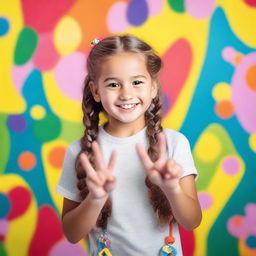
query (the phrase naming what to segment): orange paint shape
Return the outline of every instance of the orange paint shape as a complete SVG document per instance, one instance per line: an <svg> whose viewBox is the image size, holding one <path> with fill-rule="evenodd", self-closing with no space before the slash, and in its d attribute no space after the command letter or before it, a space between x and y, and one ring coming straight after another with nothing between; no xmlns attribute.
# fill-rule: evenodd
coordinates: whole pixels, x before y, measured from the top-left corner
<svg viewBox="0 0 256 256"><path fill-rule="evenodd" d="M58 147L54 147L49 153L48 158L50 164L55 168L61 168L63 163L64 158L66 150L66 148L62 146L56 146Z"/></svg>
<svg viewBox="0 0 256 256"><path fill-rule="evenodd" d="M21 169L25 171L29 171L33 169L35 166L37 161L35 156L32 152L28 151L26 151L21 153L18 159L18 164Z"/></svg>
<svg viewBox="0 0 256 256"><path fill-rule="evenodd" d="M218 116L224 119L230 118L234 113L234 107L231 101L225 100L221 101L220 101L216 103L215 107L215 111Z"/></svg>
<svg viewBox="0 0 256 256"><path fill-rule="evenodd" d="M111 34L107 27L107 16L110 8L117 0L109 0L107 1L103 0L97 1L97 5L93 0L88 1L77 1L69 11L68 15L74 18L80 25L82 32L83 37L80 46L78 50L85 52L90 50L90 43L94 38L98 37L104 38L111 35Z"/></svg>
<svg viewBox="0 0 256 256"><path fill-rule="evenodd" d="M249 248L246 243L246 238L242 238L237 241L239 241L238 245L239 243L239 255L244 256L255 256L256 254L256 250L253 248Z"/></svg>
<svg viewBox="0 0 256 256"><path fill-rule="evenodd" d="M239 216L234 216L232 219L233 224L236 226L241 226L243 221L243 217Z"/></svg>
<svg viewBox="0 0 256 256"><path fill-rule="evenodd" d="M248 86L251 90L256 91L256 65L253 65L249 67L246 74L246 81Z"/></svg>
<svg viewBox="0 0 256 256"><path fill-rule="evenodd" d="M235 66L237 66L242 60L244 56L243 54L239 53L238 53L234 56L234 60L233 61Z"/></svg>

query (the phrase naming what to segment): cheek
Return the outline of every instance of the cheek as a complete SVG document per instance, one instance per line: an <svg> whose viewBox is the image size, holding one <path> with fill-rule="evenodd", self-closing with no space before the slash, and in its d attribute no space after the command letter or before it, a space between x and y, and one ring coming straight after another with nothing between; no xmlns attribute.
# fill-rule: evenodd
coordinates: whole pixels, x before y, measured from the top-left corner
<svg viewBox="0 0 256 256"><path fill-rule="evenodd" d="M151 102L152 98L152 94L153 95L151 91L152 90L142 90L140 93L140 98L141 96L144 100L145 101L149 101L150 100Z"/></svg>
<svg viewBox="0 0 256 256"><path fill-rule="evenodd" d="M113 93L105 91L102 91L101 94L101 100L103 104L110 105L108 104L113 103L114 100L115 102L116 97L117 96Z"/></svg>

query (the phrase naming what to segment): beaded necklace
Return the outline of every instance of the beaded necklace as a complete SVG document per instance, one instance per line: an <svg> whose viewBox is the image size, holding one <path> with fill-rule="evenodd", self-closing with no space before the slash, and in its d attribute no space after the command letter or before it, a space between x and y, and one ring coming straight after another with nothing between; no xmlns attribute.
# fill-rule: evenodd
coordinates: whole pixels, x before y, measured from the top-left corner
<svg viewBox="0 0 256 256"><path fill-rule="evenodd" d="M97 255L100 256L112 256L111 249L111 242L109 238L106 230L103 230L99 236L97 240L98 250ZM174 244L175 240L172 230L173 230L172 223L170 223L169 228L169 237L168 235L165 239L165 246L164 244L160 250L159 255L160 256L176 256L177 254L177 249L171 245Z"/></svg>

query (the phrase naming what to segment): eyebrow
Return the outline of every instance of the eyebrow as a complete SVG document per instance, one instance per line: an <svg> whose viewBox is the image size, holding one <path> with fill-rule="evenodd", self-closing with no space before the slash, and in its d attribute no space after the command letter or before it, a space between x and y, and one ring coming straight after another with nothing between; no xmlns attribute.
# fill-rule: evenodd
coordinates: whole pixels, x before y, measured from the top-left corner
<svg viewBox="0 0 256 256"><path fill-rule="evenodd" d="M146 79L147 79L147 77L143 75L136 75L129 78L135 79L140 78L140 77ZM109 77L105 79L104 82L111 80L120 80L116 77Z"/></svg>

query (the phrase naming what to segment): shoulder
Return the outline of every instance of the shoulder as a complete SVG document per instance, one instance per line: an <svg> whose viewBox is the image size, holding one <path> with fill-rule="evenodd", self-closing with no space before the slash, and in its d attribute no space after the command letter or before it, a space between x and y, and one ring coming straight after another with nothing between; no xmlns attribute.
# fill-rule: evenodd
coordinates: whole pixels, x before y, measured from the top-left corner
<svg viewBox="0 0 256 256"><path fill-rule="evenodd" d="M190 152L190 144L186 136L182 133L178 131L171 129L163 129L166 139L166 142L170 158L171 157L176 157L178 153L179 154L183 154L185 152Z"/></svg>
<svg viewBox="0 0 256 256"><path fill-rule="evenodd" d="M79 153L81 149L80 142L80 138L76 140L71 143L70 144L68 148L68 152L72 153L74 155L80 154Z"/></svg>
<svg viewBox="0 0 256 256"><path fill-rule="evenodd" d="M188 140L184 134L178 131L172 129L168 129L166 128L164 129L163 130L163 131L165 135L167 142L172 143L174 145L176 145L183 142L183 143L187 143L188 141Z"/></svg>

